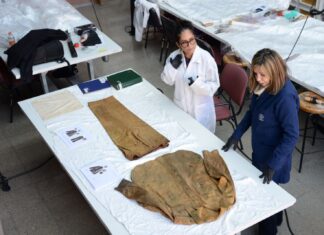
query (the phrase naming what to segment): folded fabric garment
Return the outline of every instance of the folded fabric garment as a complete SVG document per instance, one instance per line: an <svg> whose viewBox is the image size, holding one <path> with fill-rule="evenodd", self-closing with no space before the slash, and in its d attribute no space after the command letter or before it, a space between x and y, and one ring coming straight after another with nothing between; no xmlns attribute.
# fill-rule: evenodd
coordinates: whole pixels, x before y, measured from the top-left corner
<svg viewBox="0 0 324 235"><path fill-rule="evenodd" d="M203 151L203 159L200 155L190 151L182 150L176 152L164 155L154 160L135 167L132 171L131 176L132 182L123 179L116 189L129 199L134 199L141 205L149 210L156 211L169 218L176 224L199 224L215 220L227 210L235 203L236 195L233 181L225 163L217 150L211 152L207 151Z"/></svg>
<svg viewBox="0 0 324 235"><path fill-rule="evenodd" d="M43 120L45 121L52 118L71 112L82 108L83 106L80 102L70 91L66 90L64 90L64 91L46 96L32 101L32 104L35 109Z"/></svg>
<svg viewBox="0 0 324 235"><path fill-rule="evenodd" d="M105 99L88 103L89 107L99 120L115 144L123 153L127 159L132 160L137 159L147 154L160 148L168 147L169 140L143 121L130 111L117 100L113 97L109 97Z"/></svg>

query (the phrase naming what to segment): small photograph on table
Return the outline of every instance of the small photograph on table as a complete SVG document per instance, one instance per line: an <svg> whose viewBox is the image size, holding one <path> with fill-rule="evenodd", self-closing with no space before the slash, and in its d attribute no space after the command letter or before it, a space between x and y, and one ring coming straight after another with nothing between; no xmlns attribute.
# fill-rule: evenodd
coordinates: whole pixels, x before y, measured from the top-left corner
<svg viewBox="0 0 324 235"><path fill-rule="evenodd" d="M92 187L95 191L101 190L102 189L111 184L116 185L120 182L122 178L118 173L115 168L111 165L109 161L105 159L101 159L101 160L94 162L91 163L81 168L81 171Z"/></svg>
<svg viewBox="0 0 324 235"><path fill-rule="evenodd" d="M84 127L80 126L72 126L59 130L57 133L61 140L71 149L73 149L80 146L90 142L92 140L92 136L91 135Z"/></svg>

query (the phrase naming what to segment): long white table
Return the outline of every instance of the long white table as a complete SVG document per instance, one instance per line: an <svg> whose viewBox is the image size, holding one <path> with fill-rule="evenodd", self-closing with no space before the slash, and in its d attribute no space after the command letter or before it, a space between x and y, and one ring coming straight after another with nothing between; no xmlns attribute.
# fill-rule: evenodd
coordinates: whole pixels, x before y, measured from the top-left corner
<svg viewBox="0 0 324 235"><path fill-rule="evenodd" d="M239 15L247 15L254 9L263 5L269 8L285 10L289 7L289 0L248 0L243 2L238 0L231 0L227 1L217 0L205 0L198 2L194 0L159 0L158 4L161 10L165 11L181 19L184 19L189 21L198 29L212 37L225 43L227 43L220 34L216 33L215 32L219 25L228 23ZM205 22L209 22L213 25L207 27L202 24Z"/></svg>
<svg viewBox="0 0 324 235"><path fill-rule="evenodd" d="M48 0L45 5L41 0L21 1L23 0L13 0L0 3L0 24L0 35L7 35L8 31L12 31L18 40L32 29L47 28L60 29L64 31L67 30L70 32L73 43L79 42L80 37L73 32L73 27L91 23L89 20L82 15L65 0ZM83 62L87 62L90 80L95 78L93 64L94 59L108 56L122 51L121 47L101 31L97 30L98 35L103 43L93 46L76 48L78 56L73 58L68 48L67 41L63 41L64 57L68 60L71 65ZM40 74L42 75L42 82L45 93L49 92L46 77L46 72L67 66L65 62L63 63L51 62L33 66L33 75ZM0 38L0 56L6 61L7 59L7 55L3 53L5 52L7 43L4 38ZM17 79L20 79L20 72L18 68L14 68L13 71Z"/></svg>
<svg viewBox="0 0 324 235"><path fill-rule="evenodd" d="M237 15L247 15L246 11L248 8L244 5L240 8L236 10L237 14L235 17L233 8L242 5L233 5L234 0L230 2L223 2L219 9L224 9L229 8L232 15L227 15L215 10L215 17L209 16L214 25L207 27L203 26L201 21L206 20L206 12L195 9L194 17L190 10L190 0L187 3L189 7L182 7L172 0L160 0L159 7L163 10L180 18L191 21L196 28L229 46L246 62L250 63L254 54L259 50L263 48L271 48L277 51L283 58L287 58L304 24L304 20L299 20L295 22L290 22L282 17L265 18L254 24L235 21ZM324 60L324 22L311 18L309 18L301 36L288 62L290 70L291 79L302 86L324 97L324 80L323 76ZM216 32L220 22L225 23L234 19L231 26L220 33ZM218 7L214 5L212 5L210 10ZM255 3L255 7L262 2L260 1ZM204 0L212 2L218 0Z"/></svg>
<svg viewBox="0 0 324 235"><path fill-rule="evenodd" d="M296 199L279 186L272 182L268 185L262 183L259 178L260 172L250 162L233 150L226 152L220 150L224 143L190 116L177 107L174 103L144 79L143 82L118 91L111 88L83 95L77 86L65 88L70 92L83 104L83 108L48 120L43 121L32 105L32 101L58 94L61 90L19 102L20 106L47 144L56 157L105 226L114 234L118 235L129 234L217 234L227 235L237 233L266 218L294 204ZM129 200L113 189L119 184L112 183L100 191L94 191L80 170L84 166L101 159L106 159L117 171L122 178L130 179L130 172L135 166L156 158L164 154L176 151L182 149L190 150L201 154L202 150L211 150L218 149L223 157L234 180L237 196L237 200L234 206L216 221L199 225L176 225L160 214L146 210L133 201ZM167 147L149 154L135 161L128 161L112 142L110 138L94 115L87 106L88 102L101 99L112 95L139 117L169 139L171 144ZM56 134L61 129L72 125L83 125L92 135L94 141L72 150L68 148Z"/></svg>

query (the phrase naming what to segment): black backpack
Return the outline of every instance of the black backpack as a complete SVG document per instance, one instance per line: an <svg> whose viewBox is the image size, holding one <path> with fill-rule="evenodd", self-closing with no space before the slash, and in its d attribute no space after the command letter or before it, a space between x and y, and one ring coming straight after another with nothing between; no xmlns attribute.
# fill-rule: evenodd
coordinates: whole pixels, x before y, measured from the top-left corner
<svg viewBox="0 0 324 235"><path fill-rule="evenodd" d="M58 40L52 40L38 47L34 58L33 63L35 65L39 64L44 63L55 61L61 63L66 60L65 59L64 56L64 52L62 43Z"/></svg>

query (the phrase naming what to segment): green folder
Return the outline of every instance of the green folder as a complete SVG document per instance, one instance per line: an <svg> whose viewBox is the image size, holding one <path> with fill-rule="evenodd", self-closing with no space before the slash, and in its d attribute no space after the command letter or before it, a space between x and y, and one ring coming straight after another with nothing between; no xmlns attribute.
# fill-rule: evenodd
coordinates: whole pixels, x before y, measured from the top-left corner
<svg viewBox="0 0 324 235"><path fill-rule="evenodd" d="M109 82L114 88L118 90L138 83L142 82L142 77L134 71L130 69L108 76L107 78Z"/></svg>

